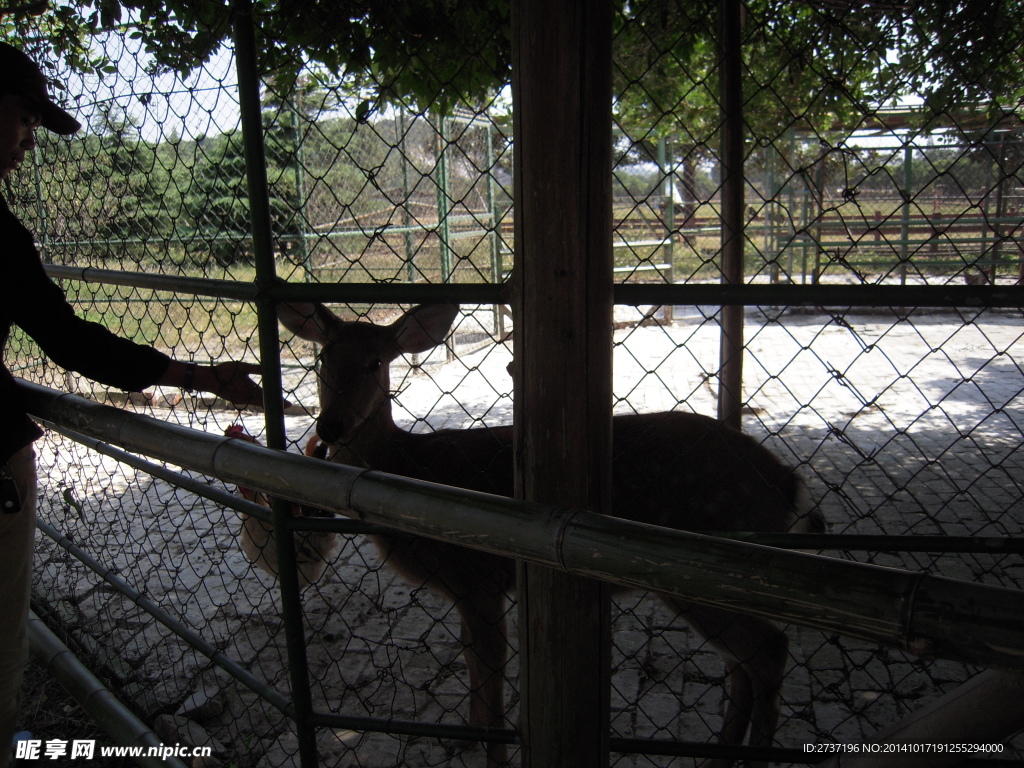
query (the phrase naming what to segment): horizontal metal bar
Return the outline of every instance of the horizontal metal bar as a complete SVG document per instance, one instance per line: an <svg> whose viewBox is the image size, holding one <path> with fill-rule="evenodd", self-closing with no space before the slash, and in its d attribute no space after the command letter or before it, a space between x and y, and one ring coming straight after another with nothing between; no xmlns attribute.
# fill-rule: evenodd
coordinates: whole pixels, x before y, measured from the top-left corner
<svg viewBox="0 0 1024 768"><path fill-rule="evenodd" d="M860 246L865 245L870 249L873 243L890 246L901 245L932 245L947 248L951 246L987 243L992 244L1016 244L1019 239L1011 236L967 237L952 237L946 232L941 232L925 237L901 239L887 238L877 240L869 239L870 231L859 238L833 240L805 235L798 235L793 239L782 244L783 247L794 244L800 247L807 245L817 245L826 250L832 247ZM918 255L927 251L919 251L907 258L909 263L919 264ZM1006 257L1006 261L1011 261L1011 257Z"/></svg>
<svg viewBox="0 0 1024 768"><path fill-rule="evenodd" d="M300 234L284 234L277 237L278 241L299 241L303 239L316 240L333 238L358 237L370 240L381 239L386 235L413 234L421 234L425 237L439 236L439 229L444 226L456 227L467 224L482 225L493 218L493 213L480 211L479 215L473 214L446 217L443 221L432 225L412 225L408 226L392 225L367 226L363 228L356 228L332 230L316 230L310 234L304 236ZM458 229L448 234L466 236L477 232L482 236L500 234L499 228L481 229L477 226L473 229Z"/></svg>
<svg viewBox="0 0 1024 768"><path fill-rule="evenodd" d="M732 760L745 760L747 765L757 761L785 764L814 764L827 758L826 754L819 758L798 749L775 747L758 747L742 745L730 745L717 743L612 737L609 742L610 752L622 754L635 754L653 756L671 756L697 758L724 758Z"/></svg>
<svg viewBox="0 0 1024 768"><path fill-rule="evenodd" d="M910 218L906 223L909 229L924 228L946 230L956 228L964 229L969 231L978 229L983 227L991 231L996 225L1011 224L1014 230L1024 225L1024 220L1020 217L995 217L987 218L977 217L952 217L933 217ZM883 229L899 230L904 224L898 211L887 217L879 219L870 218L858 219L851 224L841 219L828 219L812 222L802 227L801 232L814 229L822 229L828 231L836 231L866 233L872 234ZM748 225L748 229L754 228L761 229L771 225L755 224Z"/></svg>
<svg viewBox="0 0 1024 768"><path fill-rule="evenodd" d="M76 280L85 282L143 288L174 293L185 293L197 295L251 301L256 298L256 287L254 283L184 276L100 269L89 267L71 267L48 264L45 269L50 278Z"/></svg>
<svg viewBox="0 0 1024 768"><path fill-rule="evenodd" d="M783 550L632 522L612 517L466 491L271 450L251 443L203 433L89 401L19 380L17 389L28 412L131 450L297 502L353 516L400 531L538 563L588 577L683 597L687 600L835 632L903 649L916 655L1014 669L1024 669L1024 591L969 583L921 572L912 572Z"/></svg>
<svg viewBox="0 0 1024 768"><path fill-rule="evenodd" d="M187 234L179 234L174 238L139 237L75 239L68 240L50 239L44 243L44 247L49 249L72 248L79 249L85 246L112 246L121 247L129 245L139 245L158 250L164 249L174 245L181 246L194 245L197 241L205 245L217 243L251 243L251 235L240 233L217 234L210 232L194 231Z"/></svg>
<svg viewBox="0 0 1024 768"><path fill-rule="evenodd" d="M1017 266L1011 259L1005 259L1001 261L982 260L966 262L962 259L954 258L952 254L947 258L942 260L934 259L923 260L918 258L901 260L897 254L893 253L883 262L879 260L855 259L846 259L836 260L829 258L829 261L841 262L844 266L869 266L878 267L883 265L889 268L899 266L910 266L915 268L956 267L958 274L969 268L981 269L990 267Z"/></svg>
<svg viewBox="0 0 1024 768"><path fill-rule="evenodd" d="M256 678L239 664L161 608L149 598L121 579L111 570L94 558L56 528L45 520L37 519L36 527L98 575L118 593L130 600L135 605L150 615L184 641L192 648L198 651L285 714L294 716L291 702L272 688Z"/></svg>
<svg viewBox="0 0 1024 768"><path fill-rule="evenodd" d="M708 535L783 549L888 552L977 553L1002 554L1024 554L1024 538L1014 537L988 537L921 535L806 534L780 534L753 532L731 532L703 531Z"/></svg>
<svg viewBox="0 0 1024 768"><path fill-rule="evenodd" d="M767 760L772 762L812 764L828 756L823 756L817 760L800 750L787 748L713 744L699 742L611 737L610 751L622 754L640 754L662 756L707 757L754 760ZM514 730L352 716L318 712L312 718L313 725L358 731L481 742L514 744L518 742L518 735Z"/></svg>
<svg viewBox="0 0 1024 768"><path fill-rule="evenodd" d="M623 284L614 286L615 303L624 305L657 304L722 306L732 305L788 307L793 306L830 308L884 307L901 308L909 312L916 308L942 307L987 308L1024 308L1024 286L920 285L840 285L753 284L735 285L683 283L679 284Z"/></svg>
<svg viewBox="0 0 1024 768"><path fill-rule="evenodd" d="M514 730L508 729L466 726L448 724L342 715L333 713L315 712L311 719L314 726L399 735L430 737L471 741L512 744L517 742L518 736Z"/></svg>
<svg viewBox="0 0 1024 768"><path fill-rule="evenodd" d="M497 304L508 303L507 285L496 283L456 283L438 284L416 283L279 283L270 289L271 296L278 301L321 301L343 303L369 303L400 304L456 302L462 304Z"/></svg>
<svg viewBox="0 0 1024 768"><path fill-rule="evenodd" d="M671 284L619 284L614 286L614 303L629 306L645 304L722 306L727 305L828 307L845 308L868 307L1024 308L1024 286L974 285L826 285L759 284L725 285L714 283L675 283ZM500 304L509 302L508 285L503 283L428 284L424 283L282 283L270 289L269 294L278 301L319 301L345 303L377 303L390 304L455 302L465 304ZM255 284L230 281L48 265L47 272L53 277L249 301L256 298Z"/></svg>

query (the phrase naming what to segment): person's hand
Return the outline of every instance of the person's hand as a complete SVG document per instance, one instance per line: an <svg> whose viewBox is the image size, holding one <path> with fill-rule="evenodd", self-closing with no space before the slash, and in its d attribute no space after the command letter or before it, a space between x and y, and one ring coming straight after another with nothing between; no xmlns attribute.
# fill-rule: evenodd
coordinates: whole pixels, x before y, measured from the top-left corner
<svg viewBox="0 0 1024 768"><path fill-rule="evenodd" d="M264 406L264 393L262 388L252 380L251 376L261 374L261 365L254 363L230 361L210 366L197 366L194 387L211 393L231 402L240 408L257 408L262 410Z"/></svg>
<svg viewBox="0 0 1024 768"><path fill-rule="evenodd" d="M213 394L230 402L240 409L253 408L262 410L265 405L265 397L263 389L252 380L251 376L260 375L262 370L258 363L251 363L231 361L210 365L202 365L172 360L163 376L156 383L162 386L170 386L183 388L189 391L199 390ZM284 399L283 407L287 409L291 404Z"/></svg>

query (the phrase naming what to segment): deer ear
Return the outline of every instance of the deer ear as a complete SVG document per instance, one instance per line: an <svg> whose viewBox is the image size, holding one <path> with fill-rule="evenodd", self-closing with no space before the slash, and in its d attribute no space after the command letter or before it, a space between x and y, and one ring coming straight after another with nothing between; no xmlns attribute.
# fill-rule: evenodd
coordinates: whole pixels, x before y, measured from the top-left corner
<svg viewBox="0 0 1024 768"><path fill-rule="evenodd" d="M328 328L338 320L332 312L321 304L300 302L282 304L278 306L278 317L283 326L297 336L304 339L322 344L326 344Z"/></svg>
<svg viewBox="0 0 1024 768"><path fill-rule="evenodd" d="M425 352L442 343L459 312L459 304L431 304L418 306L408 311L391 326L392 335L396 345L401 353L420 353Z"/></svg>

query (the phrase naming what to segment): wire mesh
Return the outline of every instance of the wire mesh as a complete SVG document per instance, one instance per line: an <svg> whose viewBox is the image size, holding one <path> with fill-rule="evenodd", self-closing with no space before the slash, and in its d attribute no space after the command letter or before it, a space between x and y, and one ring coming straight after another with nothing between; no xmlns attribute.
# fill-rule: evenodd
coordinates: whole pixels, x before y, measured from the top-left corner
<svg viewBox="0 0 1024 768"><path fill-rule="evenodd" d="M745 280L765 284L950 285L1018 284L1022 273L1020 107L978 74L958 103L937 100L946 78L921 79L921 61L945 62L956 53L908 8L750 3L744 26L746 125ZM802 474L832 533L1018 537L1022 527L1022 317L1019 309L748 307L745 312L743 427ZM102 77L79 75L54 60L87 130L71 141L46 139L4 194L36 235L46 262L179 276L184 290L173 292L81 281L62 283L79 312L119 333L192 360L258 359L256 311L248 302L190 294L185 279L199 277L251 283L255 273L233 57L226 47L187 78L151 74L151 60L128 28L93 42L114 64ZM512 128L503 93L440 115L411 102L367 112L360 94L313 67L296 84L266 77L262 105L277 275L293 283L501 283L513 265ZM712 5L652 0L625 5L616 21L613 239L617 282L663 284L721 281L719 53ZM290 687L276 581L243 557L236 512L51 433L41 445L41 516L155 604L287 698ZM458 615L449 601L396 575L362 535L343 534L336 558L302 596L314 709L338 717L466 725L470 698ZM134 709L179 730L201 725L221 756L241 765L298 765L296 727L274 704L240 683L49 538L39 538L35 598L50 618L64 623ZM776 745L859 741L973 676L978 670L787 626L790 645ZM717 654L655 599L619 597L613 631L612 736L711 742L721 728L723 669ZM447 348L396 363L392 376L396 422L410 430L499 426L511 423L511 320L500 307L466 306ZM719 306L616 307L615 412L716 411L721 377ZM134 396L105 391L52 365L17 330L7 347L7 365L18 375L215 433L237 423L265 441L263 417L236 413L213 399L161 390ZM393 734L334 724L316 729L322 765L483 765L481 747L455 739ZM826 554L1019 589L1024 575L1018 554L900 551ZM318 408L315 346L285 333L281 354L289 448L298 452L311 437ZM517 615L511 608L504 724L517 722ZM366 302L334 307L343 318L389 322L399 315L396 306ZM622 754L613 765L667 765L669 759ZM1019 735L1004 754L1021 758Z"/></svg>

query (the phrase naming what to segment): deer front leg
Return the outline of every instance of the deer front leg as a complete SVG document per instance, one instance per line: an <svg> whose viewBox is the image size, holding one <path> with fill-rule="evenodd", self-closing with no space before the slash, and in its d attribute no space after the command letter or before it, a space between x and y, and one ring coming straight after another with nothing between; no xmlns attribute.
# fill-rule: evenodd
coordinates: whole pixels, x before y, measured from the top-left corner
<svg viewBox="0 0 1024 768"><path fill-rule="evenodd" d="M462 642L469 673L470 693L470 725L478 727L501 728L504 720L504 671L507 655L507 625L504 594L479 596L470 603L466 601L459 605L462 622ZM487 768L496 768L507 765L507 744L487 743Z"/></svg>
<svg viewBox="0 0 1024 768"><path fill-rule="evenodd" d="M779 714L779 695L788 653L788 641L784 633L772 623L766 620L713 607L692 604L664 596L664 601L684 618L697 633L704 637L723 659L727 674L727 689L722 728L719 739L720 744L743 744L745 740L751 746L768 746L772 744ZM730 768L734 761L714 759L700 763L700 768ZM750 768L766 768L767 762L748 762Z"/></svg>

